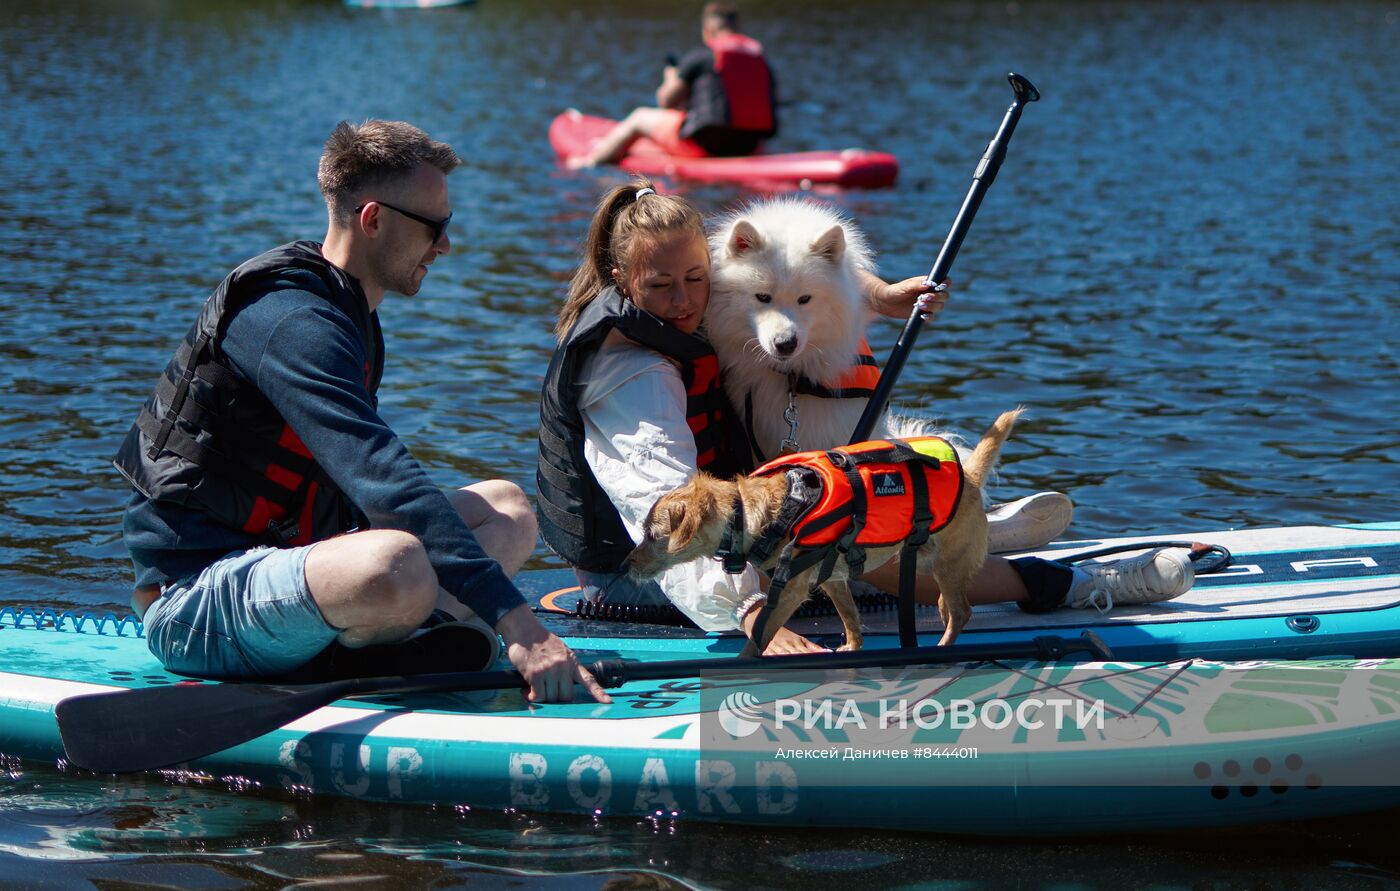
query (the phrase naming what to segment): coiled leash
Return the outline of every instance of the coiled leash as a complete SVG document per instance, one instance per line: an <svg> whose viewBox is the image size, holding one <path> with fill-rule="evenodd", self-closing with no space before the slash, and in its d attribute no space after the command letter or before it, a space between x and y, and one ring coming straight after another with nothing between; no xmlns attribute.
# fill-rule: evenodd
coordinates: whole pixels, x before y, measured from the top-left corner
<svg viewBox="0 0 1400 891"><path fill-rule="evenodd" d="M1071 567L1094 558L1129 551L1139 551L1164 548L1188 549L1188 555L1194 566L1194 572L1197 576L1220 572L1231 565L1233 557L1229 550L1220 545L1178 540L1154 540L1128 543L1084 551L1047 560Z"/></svg>

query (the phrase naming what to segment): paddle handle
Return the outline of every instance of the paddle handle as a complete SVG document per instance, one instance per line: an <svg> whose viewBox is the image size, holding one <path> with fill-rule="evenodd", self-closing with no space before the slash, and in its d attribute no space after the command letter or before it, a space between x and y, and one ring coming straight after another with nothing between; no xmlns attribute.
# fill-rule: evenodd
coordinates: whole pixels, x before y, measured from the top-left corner
<svg viewBox="0 0 1400 891"><path fill-rule="evenodd" d="M1006 112L995 136L989 143L973 174L973 181L925 283L929 288L945 281L958 252L985 195L995 178L1006 155L1007 147L1026 103L1040 99L1038 91L1027 79L1013 72L1008 75L1015 97ZM881 375L849 442L853 444L868 440L879 419L884 413L892 390L924 322L922 313L916 308L911 314L883 368Z"/></svg>

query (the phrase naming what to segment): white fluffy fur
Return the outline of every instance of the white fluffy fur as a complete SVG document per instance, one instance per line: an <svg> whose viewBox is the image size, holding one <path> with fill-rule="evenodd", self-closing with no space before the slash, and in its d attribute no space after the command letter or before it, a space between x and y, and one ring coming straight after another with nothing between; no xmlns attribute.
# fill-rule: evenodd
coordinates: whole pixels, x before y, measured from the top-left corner
<svg viewBox="0 0 1400 891"><path fill-rule="evenodd" d="M788 374L794 371L822 384L834 383L847 370L871 316L861 294L859 269L874 272L872 253L859 229L831 207L808 199L787 198L754 202L721 219L710 238L713 264L710 302L705 317L706 333L719 358L726 390L736 410L742 414L750 397L753 404L753 434L765 459L777 456L790 427L784 419L788 396ZM799 448L805 450L846 445L865 407L865 399L829 399L799 395L797 402ZM922 421L885 416L871 437L922 435L930 431Z"/></svg>

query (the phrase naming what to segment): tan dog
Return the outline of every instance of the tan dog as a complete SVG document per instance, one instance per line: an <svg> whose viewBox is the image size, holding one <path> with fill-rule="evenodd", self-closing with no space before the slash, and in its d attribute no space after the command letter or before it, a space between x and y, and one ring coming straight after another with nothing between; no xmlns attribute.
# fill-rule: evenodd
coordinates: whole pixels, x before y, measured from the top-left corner
<svg viewBox="0 0 1400 891"><path fill-rule="evenodd" d="M742 550L745 554L779 517L794 485L787 473L720 480L701 472L683 486L659 498L644 522L644 540L628 558L632 574L644 578L656 577L667 568L716 553L738 507L743 507ZM987 520L982 505L982 487L1022 410L1018 408L1000 415L962 466L963 482L952 518L917 550L917 573L935 577L941 591L938 605L945 627L940 646L953 642L972 615L967 593L987 554ZM817 564L795 573L781 595L763 630L764 641L751 641L741 655L763 653L772 637L805 600L818 569ZM858 613L849 589L849 567L838 558L831 576L821 584L843 621L847 642L841 650L858 650L863 642ZM865 569L875 569L896 556L903 544L867 549ZM778 547L755 565L771 574L778 561ZM790 540L790 529L782 543Z"/></svg>

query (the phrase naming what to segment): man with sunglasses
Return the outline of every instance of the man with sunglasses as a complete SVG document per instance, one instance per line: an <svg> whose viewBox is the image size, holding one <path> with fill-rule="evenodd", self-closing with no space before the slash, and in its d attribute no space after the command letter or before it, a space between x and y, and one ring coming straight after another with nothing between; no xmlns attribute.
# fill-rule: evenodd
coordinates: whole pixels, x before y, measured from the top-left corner
<svg viewBox="0 0 1400 891"><path fill-rule="evenodd" d="M325 242L296 241L255 257L231 272L212 294L136 419L114 462L134 488L122 530L137 573L133 606L143 619L151 651L172 671L214 678L295 677L312 666L343 671L361 654L401 642L432 622L453 620L465 670L480 668L497 654L499 632L536 701L570 700L577 681L601 702L609 698L564 643L543 628L510 580L534 548L536 527L527 497L513 482L490 480L446 493L437 488L377 412L376 393L383 370L383 340L376 310L388 292L415 295L435 260L450 249L448 175L461 163L452 148L404 122L373 121L339 124L326 143L317 174L330 217Z"/></svg>

